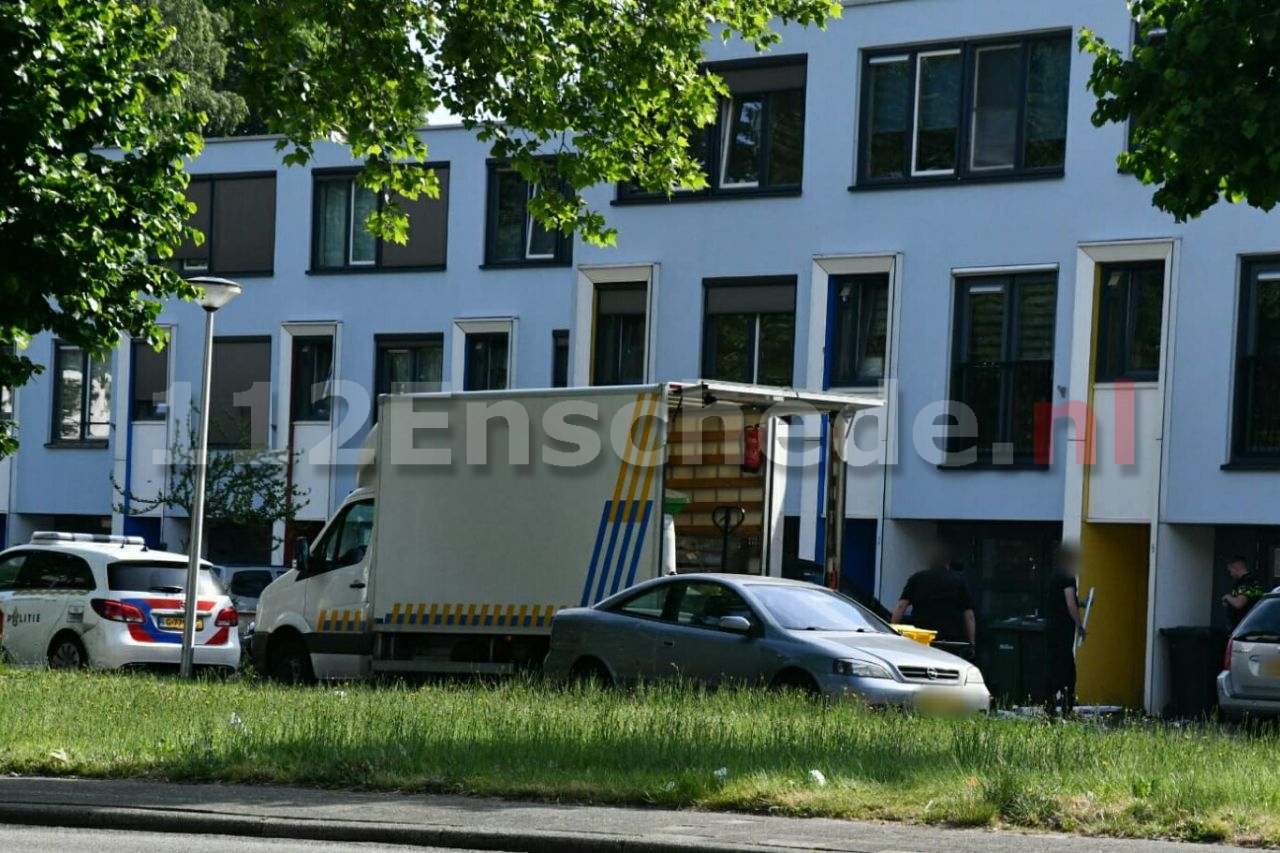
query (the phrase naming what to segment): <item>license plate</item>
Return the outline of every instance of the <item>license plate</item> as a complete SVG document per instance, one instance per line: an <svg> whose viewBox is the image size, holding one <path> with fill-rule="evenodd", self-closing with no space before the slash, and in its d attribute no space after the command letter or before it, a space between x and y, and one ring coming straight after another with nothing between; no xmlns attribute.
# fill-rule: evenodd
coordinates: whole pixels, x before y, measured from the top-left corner
<svg viewBox="0 0 1280 853"><path fill-rule="evenodd" d="M159 626L163 629L181 631L184 626L184 616L161 616L159 619ZM198 618L196 622L196 630L199 631L203 629L203 618Z"/></svg>
<svg viewBox="0 0 1280 853"><path fill-rule="evenodd" d="M1261 675L1265 677L1280 678L1280 657L1262 662L1260 669Z"/></svg>
<svg viewBox="0 0 1280 853"><path fill-rule="evenodd" d="M964 698L951 693L935 692L924 692L917 697L916 706L918 710L928 713L955 713L965 710Z"/></svg>

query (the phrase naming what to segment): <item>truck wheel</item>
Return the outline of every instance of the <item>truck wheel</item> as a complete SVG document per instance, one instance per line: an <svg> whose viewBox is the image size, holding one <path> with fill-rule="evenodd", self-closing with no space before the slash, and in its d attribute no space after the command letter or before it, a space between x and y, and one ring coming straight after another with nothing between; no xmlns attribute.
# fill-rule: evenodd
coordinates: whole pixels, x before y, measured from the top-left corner
<svg viewBox="0 0 1280 853"><path fill-rule="evenodd" d="M48 650L48 662L50 669L69 670L76 670L85 668L88 664L88 656L83 644L78 637L73 634L64 632L55 637Z"/></svg>
<svg viewBox="0 0 1280 853"><path fill-rule="evenodd" d="M296 637L283 639L280 646L272 655L269 676L279 683L294 685L301 684L310 684L315 680L309 655L301 639Z"/></svg>

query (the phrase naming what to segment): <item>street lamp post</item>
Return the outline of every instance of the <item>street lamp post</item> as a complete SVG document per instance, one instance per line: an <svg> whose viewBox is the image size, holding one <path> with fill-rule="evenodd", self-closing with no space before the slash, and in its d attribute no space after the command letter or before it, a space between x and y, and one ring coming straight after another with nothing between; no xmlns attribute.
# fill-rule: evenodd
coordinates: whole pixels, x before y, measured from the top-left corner
<svg viewBox="0 0 1280 853"><path fill-rule="evenodd" d="M242 287L237 283L226 279L210 277L198 277L189 280L201 290L196 302L205 310L205 327L197 445L195 449L193 494L190 523L190 547L187 571L180 672L182 678L192 677L194 667L194 652L198 605L198 581L202 547L211 385L214 313L239 295Z"/></svg>

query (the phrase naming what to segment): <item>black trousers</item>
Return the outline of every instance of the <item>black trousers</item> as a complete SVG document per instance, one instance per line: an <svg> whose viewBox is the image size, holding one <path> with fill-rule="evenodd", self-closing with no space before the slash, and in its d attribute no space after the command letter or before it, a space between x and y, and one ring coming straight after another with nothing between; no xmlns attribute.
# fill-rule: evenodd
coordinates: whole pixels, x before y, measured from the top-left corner
<svg viewBox="0 0 1280 853"><path fill-rule="evenodd" d="M1062 710L1065 714L1074 708L1077 676L1074 652L1074 633L1052 633L1046 638L1048 647L1049 679L1047 702L1049 709L1053 709L1055 695L1060 692L1062 696Z"/></svg>

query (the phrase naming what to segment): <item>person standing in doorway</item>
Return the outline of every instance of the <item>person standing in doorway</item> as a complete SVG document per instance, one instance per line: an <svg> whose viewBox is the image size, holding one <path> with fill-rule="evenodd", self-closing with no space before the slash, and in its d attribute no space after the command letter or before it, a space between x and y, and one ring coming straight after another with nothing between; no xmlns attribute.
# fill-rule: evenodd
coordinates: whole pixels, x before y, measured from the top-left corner
<svg viewBox="0 0 1280 853"><path fill-rule="evenodd" d="M1261 585L1250 572L1247 560L1241 555L1234 555L1228 563L1227 569L1233 584L1231 591L1221 597L1221 601L1226 611L1228 631L1232 632L1265 592Z"/></svg>
<svg viewBox="0 0 1280 853"><path fill-rule="evenodd" d="M930 552L928 568L911 576L902 593L891 620L895 624L901 624L908 607L912 608L911 622L915 627L936 631L939 640L968 643L971 659L976 641L976 620L973 604L963 575L951 569L950 564L941 548L934 547Z"/></svg>
<svg viewBox="0 0 1280 853"><path fill-rule="evenodd" d="M1052 713L1056 707L1055 698L1061 696L1060 707L1065 716L1074 709L1077 676L1075 658L1076 640L1084 636L1083 618L1078 597L1077 561L1074 550L1066 545L1059 550L1054 573L1050 581L1048 594L1046 636L1048 659L1049 687L1047 701L1048 709Z"/></svg>

